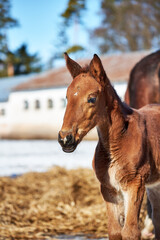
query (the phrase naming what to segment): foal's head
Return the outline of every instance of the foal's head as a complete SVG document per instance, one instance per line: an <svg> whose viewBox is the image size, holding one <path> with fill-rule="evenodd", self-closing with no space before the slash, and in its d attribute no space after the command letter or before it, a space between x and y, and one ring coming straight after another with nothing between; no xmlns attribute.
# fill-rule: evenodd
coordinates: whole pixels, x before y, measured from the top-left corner
<svg viewBox="0 0 160 240"><path fill-rule="evenodd" d="M70 152L74 151L77 145L88 132L98 124L100 117L104 111L105 105L104 88L106 79L106 75L102 65L101 61L97 55L94 56L89 66L83 69L79 64L74 61L65 53L66 65L73 78L73 80L67 90L67 106L66 111L64 117L63 125L59 133L58 140L62 147L65 152Z"/></svg>

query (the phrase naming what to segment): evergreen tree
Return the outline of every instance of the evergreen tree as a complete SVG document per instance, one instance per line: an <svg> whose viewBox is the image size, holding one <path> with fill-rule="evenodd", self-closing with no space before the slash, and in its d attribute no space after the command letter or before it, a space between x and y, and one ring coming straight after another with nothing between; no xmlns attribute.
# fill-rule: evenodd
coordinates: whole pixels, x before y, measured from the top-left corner
<svg viewBox="0 0 160 240"><path fill-rule="evenodd" d="M37 53L33 54L30 54L28 51L27 45L26 44L22 44L18 49L12 52L8 50L6 53L6 56L4 60L3 59L4 68L1 70L0 68L0 77L16 75L27 74L35 72L40 72L42 69L42 65L40 64L40 60ZM1 65L1 60L0 63Z"/></svg>
<svg viewBox="0 0 160 240"><path fill-rule="evenodd" d="M0 60L3 61L7 52L8 52L7 39L7 30L10 28L14 27L18 25L18 21L15 19L11 17L10 12L11 5L10 4L10 0L0 0Z"/></svg>
<svg viewBox="0 0 160 240"><path fill-rule="evenodd" d="M40 60L37 53L31 55L28 51L27 46L26 44L22 44L14 53L13 63L14 67L15 75L24 74L26 74L34 72L40 72L42 69L42 67L39 62L40 62Z"/></svg>

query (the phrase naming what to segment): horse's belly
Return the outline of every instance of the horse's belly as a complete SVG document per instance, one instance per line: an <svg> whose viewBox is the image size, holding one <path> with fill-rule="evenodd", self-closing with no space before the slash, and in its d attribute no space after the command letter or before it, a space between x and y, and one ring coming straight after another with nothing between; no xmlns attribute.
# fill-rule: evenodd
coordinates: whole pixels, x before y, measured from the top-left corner
<svg viewBox="0 0 160 240"><path fill-rule="evenodd" d="M160 182L159 182L149 185L146 186L147 195L149 199L152 206L154 206L154 209L151 210L153 210L157 208L158 210L160 207Z"/></svg>
<svg viewBox="0 0 160 240"><path fill-rule="evenodd" d="M159 187L160 190L160 178L159 180L154 182L145 184L146 188L155 188Z"/></svg>

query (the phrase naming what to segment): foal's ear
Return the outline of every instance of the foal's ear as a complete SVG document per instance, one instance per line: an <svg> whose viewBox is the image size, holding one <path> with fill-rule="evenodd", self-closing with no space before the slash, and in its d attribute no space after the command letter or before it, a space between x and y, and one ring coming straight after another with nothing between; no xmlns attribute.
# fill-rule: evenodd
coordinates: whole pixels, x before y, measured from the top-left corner
<svg viewBox="0 0 160 240"><path fill-rule="evenodd" d="M103 86L105 85L105 81L107 80L107 77L101 61L99 57L97 56L99 55L94 54L94 56L90 63L90 66L89 67L91 75Z"/></svg>
<svg viewBox="0 0 160 240"><path fill-rule="evenodd" d="M73 78L74 78L80 74L81 73L81 69L82 69L80 65L70 58L66 52L65 51L64 56L66 61L66 65L69 71Z"/></svg>

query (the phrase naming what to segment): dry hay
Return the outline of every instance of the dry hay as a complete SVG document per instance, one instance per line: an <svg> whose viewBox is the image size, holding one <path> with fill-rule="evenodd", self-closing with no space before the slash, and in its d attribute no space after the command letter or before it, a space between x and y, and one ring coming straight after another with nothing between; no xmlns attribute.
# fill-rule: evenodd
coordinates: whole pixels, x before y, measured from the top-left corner
<svg viewBox="0 0 160 240"><path fill-rule="evenodd" d="M99 192L99 185L92 170L88 169L66 170L62 168L56 167L49 171L44 173L28 173L16 178L0 177L0 239L48 239L47 236L55 236L61 234L83 234L91 235L95 237L102 237L107 236L107 219L104 202ZM141 212L141 218L140 225L143 226L142 219L144 219L145 213L144 208Z"/></svg>

